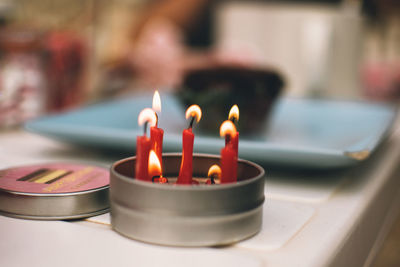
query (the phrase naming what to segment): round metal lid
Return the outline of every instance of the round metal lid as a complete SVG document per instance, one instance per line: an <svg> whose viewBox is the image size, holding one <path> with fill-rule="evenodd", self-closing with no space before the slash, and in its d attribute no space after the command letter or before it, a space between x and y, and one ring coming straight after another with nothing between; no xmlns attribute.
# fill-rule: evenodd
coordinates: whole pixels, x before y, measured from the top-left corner
<svg viewBox="0 0 400 267"><path fill-rule="evenodd" d="M72 163L49 163L43 164L16 167L5 169L0 171L0 214L13 217L31 219L47 220L74 219L82 218L96 215L104 213L109 210L109 203L108 199L109 189L109 173L108 169L96 166Z"/></svg>

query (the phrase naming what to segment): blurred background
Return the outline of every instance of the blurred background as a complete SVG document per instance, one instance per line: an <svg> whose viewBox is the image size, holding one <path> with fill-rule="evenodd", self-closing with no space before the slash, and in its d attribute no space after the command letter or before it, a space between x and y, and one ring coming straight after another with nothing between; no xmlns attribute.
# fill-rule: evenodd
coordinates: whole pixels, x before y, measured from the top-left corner
<svg viewBox="0 0 400 267"><path fill-rule="evenodd" d="M18 127L25 121L44 114L61 112L86 104L136 91L154 90L182 92L196 90L205 95L206 88L241 89L245 83L244 97L250 92L246 86L269 90L267 94L262 90L263 101L260 105L272 102L278 95L296 97L345 99L390 102L399 103L400 95L400 0L245 0L239 1L213 0L0 0L0 130ZM377 266L398 266L400 242L400 221L378 258ZM253 99L261 99L256 93ZM251 107L254 102L247 100Z"/></svg>
<svg viewBox="0 0 400 267"><path fill-rule="evenodd" d="M187 75L192 71L236 67L229 75L235 75L245 69L255 69L277 74L284 82L283 96L364 99L383 101L395 101L399 98L400 70L400 3L394 0L364 0L275 1L259 0L255 1L167 0L85 0L0 0L0 127L5 128L15 126L28 119L44 113L62 111L100 98L113 96L125 91L145 90L150 89L175 90L185 84Z"/></svg>

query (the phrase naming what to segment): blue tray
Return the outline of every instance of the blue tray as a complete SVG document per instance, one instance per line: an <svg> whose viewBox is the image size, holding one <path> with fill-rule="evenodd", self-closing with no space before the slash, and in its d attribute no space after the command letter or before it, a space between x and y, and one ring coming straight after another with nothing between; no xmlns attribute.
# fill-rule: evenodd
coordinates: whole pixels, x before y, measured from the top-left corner
<svg viewBox="0 0 400 267"><path fill-rule="evenodd" d="M297 166L312 168L335 168L351 166L369 157L386 135L396 115L396 107L382 104L359 102L305 99L281 98L276 104L270 119L268 128L255 138L241 137L239 147L239 157L263 164L275 164ZM137 116L142 109L151 106L152 95L141 95L93 105L67 113L59 115L44 117L27 123L25 128L30 131L56 139L75 144L115 150L135 152L136 135L143 133L137 124ZM176 98L172 95L162 95L163 110L160 116L160 127L165 129L164 144L164 152L171 152L181 151L181 130L188 124L184 118L184 110ZM215 132L215 136L206 136L196 133L194 152L219 154L224 142Z"/></svg>

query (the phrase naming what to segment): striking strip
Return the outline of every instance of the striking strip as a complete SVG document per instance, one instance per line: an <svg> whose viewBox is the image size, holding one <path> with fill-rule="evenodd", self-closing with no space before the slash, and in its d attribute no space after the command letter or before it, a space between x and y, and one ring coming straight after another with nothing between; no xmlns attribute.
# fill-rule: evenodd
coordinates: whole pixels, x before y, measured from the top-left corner
<svg viewBox="0 0 400 267"><path fill-rule="evenodd" d="M70 174L74 172L71 171L70 171L66 172L66 173L59 176L53 179L46 182L44 183L46 184L50 184Z"/></svg>
<svg viewBox="0 0 400 267"><path fill-rule="evenodd" d="M26 181L30 182L33 182L53 172L55 170L47 169L46 171L40 174L35 176L32 178Z"/></svg>
<svg viewBox="0 0 400 267"><path fill-rule="evenodd" d="M36 183L46 183L46 182L56 178L61 175L65 174L68 171L62 170L56 170L50 173L51 174L46 175L41 178L34 181Z"/></svg>
<svg viewBox="0 0 400 267"><path fill-rule="evenodd" d="M19 181L25 181L30 179L38 175L42 174L47 171L49 170L47 169L41 169L37 170L22 177L16 180Z"/></svg>

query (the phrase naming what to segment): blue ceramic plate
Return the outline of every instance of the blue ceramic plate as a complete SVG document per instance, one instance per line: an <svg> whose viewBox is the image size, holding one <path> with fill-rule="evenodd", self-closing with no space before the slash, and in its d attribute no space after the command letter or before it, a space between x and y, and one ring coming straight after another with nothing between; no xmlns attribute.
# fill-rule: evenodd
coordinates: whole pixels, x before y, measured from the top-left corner
<svg viewBox="0 0 400 267"><path fill-rule="evenodd" d="M239 147L239 157L263 164L275 164L297 166L312 168L335 168L351 166L369 157L387 134L396 114L395 107L382 104L359 102L282 98L276 104L270 118L268 127L253 137L241 137ZM101 148L135 152L136 135L143 133L137 124L137 116L142 109L151 106L151 95L141 95L98 104L64 114L41 118L27 123L26 127L29 131L74 144ZM163 110L160 116L160 127L165 129L164 146L164 152L175 152L181 150L181 131L187 124L184 118L184 110L175 97L171 95L162 95ZM224 142L216 131L215 135L207 136L197 133L195 141L195 152L219 154Z"/></svg>

